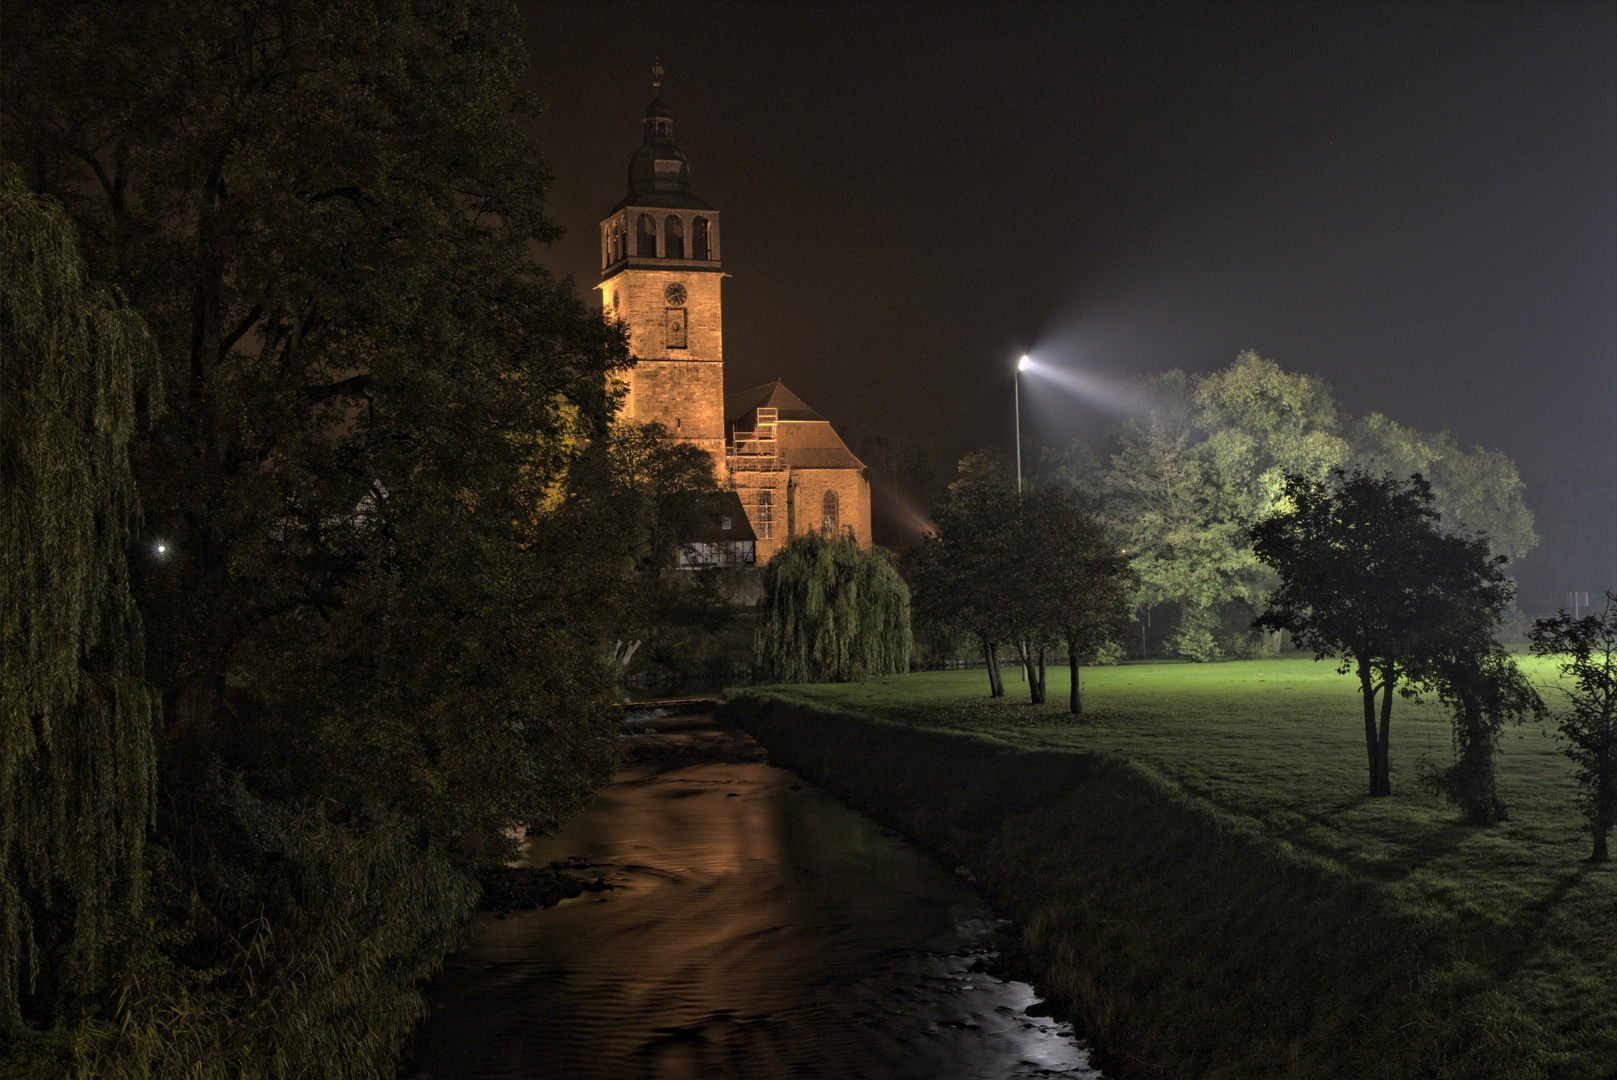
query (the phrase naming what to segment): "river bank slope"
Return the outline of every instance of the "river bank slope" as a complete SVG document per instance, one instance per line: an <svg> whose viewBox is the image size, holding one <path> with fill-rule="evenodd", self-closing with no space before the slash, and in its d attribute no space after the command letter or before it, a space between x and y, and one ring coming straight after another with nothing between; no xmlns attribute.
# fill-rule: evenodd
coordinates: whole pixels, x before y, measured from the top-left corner
<svg viewBox="0 0 1617 1080"><path fill-rule="evenodd" d="M1447 724L1439 710L1405 706L1394 718L1398 795L1373 800L1362 795L1362 744L1354 754L1354 696L1325 666L1290 660L1206 666L1126 666L1085 674L1092 713L1075 722L1064 713L1065 683L1053 678L1049 706L985 699L982 672L924 674L855 685L753 688L732 693L720 712L767 746L773 759L938 852L1017 919L1041 989L1118 1062L1153 1077L1606 1077L1617 1054L1616 873L1587 863L1564 762L1536 731L1510 742L1500 760L1501 788L1514 811L1512 820L1486 830L1459 826L1452 810L1415 789L1413 762L1447 752Z"/></svg>

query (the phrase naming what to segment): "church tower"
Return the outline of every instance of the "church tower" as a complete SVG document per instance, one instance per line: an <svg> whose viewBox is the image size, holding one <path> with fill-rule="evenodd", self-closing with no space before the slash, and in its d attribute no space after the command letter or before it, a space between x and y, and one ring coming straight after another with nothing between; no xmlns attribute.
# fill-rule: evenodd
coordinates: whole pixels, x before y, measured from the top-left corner
<svg viewBox="0 0 1617 1080"><path fill-rule="evenodd" d="M621 416L631 421L662 423L673 436L712 453L719 476L725 475L725 438L719 213L690 190L690 166L672 138L672 116L659 96L646 109L642 142L628 165L628 194L601 223L602 298L605 317L625 322L636 364L626 375L627 393Z"/></svg>

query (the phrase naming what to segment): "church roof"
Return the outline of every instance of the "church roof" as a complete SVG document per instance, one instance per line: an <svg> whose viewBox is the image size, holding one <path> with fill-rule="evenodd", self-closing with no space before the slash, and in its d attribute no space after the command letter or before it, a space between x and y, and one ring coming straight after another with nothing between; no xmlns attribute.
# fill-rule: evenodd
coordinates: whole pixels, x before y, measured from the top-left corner
<svg viewBox="0 0 1617 1080"><path fill-rule="evenodd" d="M760 407L775 407L778 411L780 421L824 421L825 419L810 408L779 380L733 394L725 396L726 419L733 422Z"/></svg>
<svg viewBox="0 0 1617 1080"><path fill-rule="evenodd" d="M727 427L731 430L751 430L754 423L755 410L761 407L772 407L778 410L776 437L779 458L794 469L864 468L863 464L846 446L827 420L811 409L779 380L725 397Z"/></svg>

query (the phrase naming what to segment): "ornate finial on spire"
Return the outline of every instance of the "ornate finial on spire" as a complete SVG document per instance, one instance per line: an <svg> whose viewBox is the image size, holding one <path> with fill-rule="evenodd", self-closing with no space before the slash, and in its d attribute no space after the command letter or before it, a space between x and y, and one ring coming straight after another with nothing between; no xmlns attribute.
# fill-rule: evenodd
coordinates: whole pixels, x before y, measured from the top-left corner
<svg viewBox="0 0 1617 1080"><path fill-rule="evenodd" d="M654 76L653 83L654 89L660 88L662 79L665 73L665 70L660 63L660 58L654 61L652 72Z"/></svg>

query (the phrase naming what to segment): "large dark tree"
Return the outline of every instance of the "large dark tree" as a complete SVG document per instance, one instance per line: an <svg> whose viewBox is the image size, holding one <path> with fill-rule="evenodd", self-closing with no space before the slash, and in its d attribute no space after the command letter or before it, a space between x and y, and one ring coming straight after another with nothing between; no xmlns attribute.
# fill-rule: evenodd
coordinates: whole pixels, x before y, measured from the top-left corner
<svg viewBox="0 0 1617 1080"><path fill-rule="evenodd" d="M1049 616L1067 650L1070 675L1069 712L1082 713L1080 675L1082 664L1094 661L1109 646L1116 646L1128 637L1133 606L1132 596L1138 580L1125 553L1117 546L1084 498L1059 489L1044 488L1035 490L1027 569L1036 576L1050 610Z"/></svg>
<svg viewBox="0 0 1617 1080"><path fill-rule="evenodd" d="M906 566L918 619L945 634L968 634L980 645L986 662L992 698L1005 694L999 667L999 645L1015 637L1003 588L1010 577L1015 548L1017 503L1014 485L1002 458L978 452L963 458L959 466L960 475L932 514L936 527L907 557Z"/></svg>
<svg viewBox="0 0 1617 1080"><path fill-rule="evenodd" d="M5 146L38 186L63 198L82 225L96 263L150 319L164 358L172 409L136 458L151 534L167 540L168 556L138 566L137 586L148 615L152 676L165 690L171 744L254 755L241 739L244 723L305 751L313 785L353 805L401 806L445 839L566 813L603 773L589 737L573 735L603 690L588 613L605 582L568 575L591 542L586 519L549 538L542 523L579 437L605 418L604 373L627 358L617 334L532 261L531 243L557 235L542 209L550 172L511 119L510 98L525 57L509 17L478 3L398 0L368 2L152 3L16 4L6 9Z"/></svg>
<svg viewBox="0 0 1617 1080"><path fill-rule="evenodd" d="M1361 685L1370 795L1390 795L1389 738L1393 694L1402 687L1411 688L1439 659L1456 657L1488 640L1515 591L1503 568L1508 559L1492 554L1487 537L1449 534L1441 530L1429 485L1418 475L1406 481L1335 469L1327 482L1294 472L1286 474L1276 510L1251 529L1252 550L1281 580L1256 626L1292 632L1300 647L1313 650L1317 659L1340 657L1342 672L1354 671Z"/></svg>
<svg viewBox="0 0 1617 1080"><path fill-rule="evenodd" d="M1569 707L1558 716L1557 728L1566 754L1574 762L1582 796L1582 807L1593 837L1592 862L1608 861L1608 833L1617 821L1617 591L1607 591L1604 612L1577 618L1564 611L1552 618L1537 620L1530 632L1534 654L1558 659L1562 678L1560 690Z"/></svg>
<svg viewBox="0 0 1617 1080"><path fill-rule="evenodd" d="M59 197L77 224L94 274L120 287L151 327L168 393L169 411L132 450L148 524L130 571L147 630L147 675L164 693L157 806L164 869L153 878L179 923L137 940L173 945L82 1050L89 1074L254 1074L269 1053L284 1074L386 1075L396 1038L420 1007L415 987L449 943L471 893L443 853L495 856L510 848L509 826L553 822L576 810L614 765L611 672L601 634L636 548L612 515L592 513L572 473L609 416L609 374L629 360L622 335L534 262L535 245L558 235L542 211L550 172L511 114L524 52L512 10L463 0L143 0L135 3L3 1L3 150L34 188Z"/></svg>

